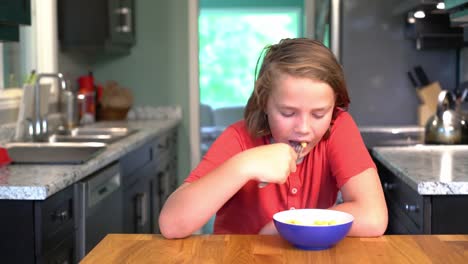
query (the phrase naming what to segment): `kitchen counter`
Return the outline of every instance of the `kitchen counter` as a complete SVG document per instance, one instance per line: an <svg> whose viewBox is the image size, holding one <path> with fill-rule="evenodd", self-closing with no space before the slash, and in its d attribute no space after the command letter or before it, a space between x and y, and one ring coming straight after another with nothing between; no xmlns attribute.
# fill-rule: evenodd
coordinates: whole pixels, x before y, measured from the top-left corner
<svg viewBox="0 0 468 264"><path fill-rule="evenodd" d="M412 146L384 147L374 147L371 149L373 156L404 182L421 195L464 195L468 194L468 145L416 145Z"/></svg>
<svg viewBox="0 0 468 264"><path fill-rule="evenodd" d="M168 240L160 235L140 234L110 234L105 237L80 263L202 263L468 263L468 235L389 235L373 238L346 237L335 246L327 250L311 251L297 249L277 235L197 235L182 239Z"/></svg>
<svg viewBox="0 0 468 264"><path fill-rule="evenodd" d="M117 160L124 155L152 140L159 134L176 126L180 122L180 118L176 117L172 117L167 119L161 120L131 121L107 122L100 122L92 125L96 127L127 127L131 129L137 129L138 131L121 140L108 145L104 151L85 163L77 165L37 165L11 164L7 166L0 167L0 199L9 200L44 200L59 191L86 177L96 171Z"/></svg>
<svg viewBox="0 0 468 264"><path fill-rule="evenodd" d="M362 137L366 146L370 149L374 147L383 146L409 146L421 144L424 144L424 127L416 126L360 126L359 129Z"/></svg>

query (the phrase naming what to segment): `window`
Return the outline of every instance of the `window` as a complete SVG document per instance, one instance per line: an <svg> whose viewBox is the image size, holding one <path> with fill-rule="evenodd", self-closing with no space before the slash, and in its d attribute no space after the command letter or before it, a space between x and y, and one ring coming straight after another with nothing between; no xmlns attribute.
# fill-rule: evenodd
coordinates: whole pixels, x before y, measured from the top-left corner
<svg viewBox="0 0 468 264"><path fill-rule="evenodd" d="M20 41L16 43L2 43L0 50L1 57L0 64L0 110L14 108L18 107L19 100L17 99L22 95L21 89L3 89L6 88L21 88L26 77L34 68L37 73L54 72L58 72L58 55L56 31L51 29L56 28L56 1L40 1L40 5L38 4L39 0L31 0L31 26L20 26ZM52 95L56 94L57 86L56 81L48 79L43 81L52 85ZM55 95L49 103L55 103L57 99Z"/></svg>
<svg viewBox="0 0 468 264"><path fill-rule="evenodd" d="M200 87L200 103L216 108L227 106L244 106L253 90L255 69L258 57L266 45L276 43L281 39L301 36L302 27L302 10L298 8L201 8L199 20L199 39Z"/></svg>
<svg viewBox="0 0 468 264"><path fill-rule="evenodd" d="M26 77L26 71L22 69L21 62L25 60L20 55L21 49L20 44L16 42L5 42L0 44L0 50L2 51L0 55L1 61L3 62L1 66L2 70L0 74L0 88L20 88L23 81Z"/></svg>

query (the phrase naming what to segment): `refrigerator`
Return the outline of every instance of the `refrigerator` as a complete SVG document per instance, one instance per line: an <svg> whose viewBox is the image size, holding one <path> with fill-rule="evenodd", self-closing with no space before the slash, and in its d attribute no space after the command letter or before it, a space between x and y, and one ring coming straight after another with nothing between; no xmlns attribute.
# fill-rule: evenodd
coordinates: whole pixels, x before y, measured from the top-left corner
<svg viewBox="0 0 468 264"><path fill-rule="evenodd" d="M417 110L420 102L417 96L416 89L407 76L407 72L419 65L424 69L431 82L439 82L443 89L454 90L458 84L459 58L460 50L454 49L431 49L417 50L415 41L407 38L405 29L406 13L401 11L398 7L404 5L406 0L314 0L314 25L313 38L320 40L329 46L343 67L348 90L351 101L349 111L359 126L387 126L416 125L418 121Z"/></svg>

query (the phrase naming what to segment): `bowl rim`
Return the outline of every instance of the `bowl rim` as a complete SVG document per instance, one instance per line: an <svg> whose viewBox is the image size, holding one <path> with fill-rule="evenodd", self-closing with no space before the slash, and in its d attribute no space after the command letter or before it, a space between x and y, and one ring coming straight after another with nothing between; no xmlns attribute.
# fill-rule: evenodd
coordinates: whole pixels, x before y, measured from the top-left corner
<svg viewBox="0 0 468 264"><path fill-rule="evenodd" d="M337 210L331 209L308 208L304 208L300 209L292 209L280 211L274 214L272 219L282 224L293 226L308 227L321 227L319 228L328 227L332 227L336 226L345 225L354 222L354 216L349 213ZM284 219L279 219L280 215L285 214L292 211L295 211L299 213L302 212L316 212L323 213L325 212L334 214L339 215L343 215L346 220L344 222L340 221L341 222L331 225L318 225L294 224L285 222Z"/></svg>

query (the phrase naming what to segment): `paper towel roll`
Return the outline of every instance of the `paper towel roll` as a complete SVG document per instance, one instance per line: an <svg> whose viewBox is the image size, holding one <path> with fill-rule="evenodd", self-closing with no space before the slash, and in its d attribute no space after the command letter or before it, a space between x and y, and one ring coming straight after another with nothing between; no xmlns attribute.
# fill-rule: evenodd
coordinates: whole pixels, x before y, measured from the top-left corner
<svg viewBox="0 0 468 264"><path fill-rule="evenodd" d="M23 94L20 101L17 122L15 133L15 140L22 140L25 136L26 130L28 126L26 119L34 120L35 116L35 96L34 98L35 89L34 85L23 85ZM48 113L50 92L51 84L41 84L41 95L40 100L41 106L40 111L41 117L46 118Z"/></svg>

